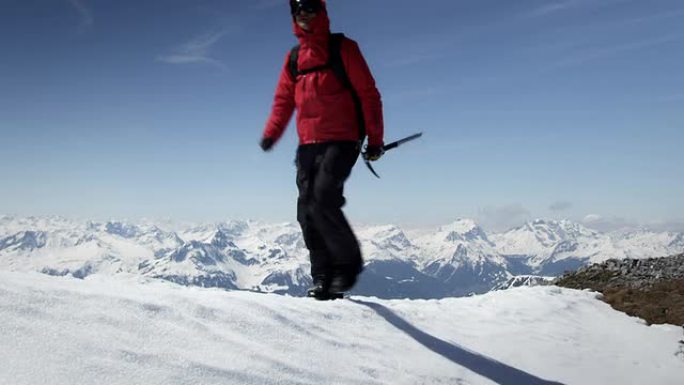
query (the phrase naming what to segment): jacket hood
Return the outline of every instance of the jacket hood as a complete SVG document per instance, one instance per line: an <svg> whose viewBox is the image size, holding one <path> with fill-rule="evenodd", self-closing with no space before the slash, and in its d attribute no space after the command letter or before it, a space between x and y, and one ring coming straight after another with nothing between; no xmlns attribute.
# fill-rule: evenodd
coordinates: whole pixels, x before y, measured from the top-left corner
<svg viewBox="0 0 684 385"><path fill-rule="evenodd" d="M292 17L294 33L298 40L300 45L300 52L298 62L298 66L300 69L313 67L326 64L328 61L328 44L330 33L330 24L325 1L322 1L323 5L322 9L311 21L309 26L311 30L307 31L303 30L296 22L294 16Z"/></svg>
<svg viewBox="0 0 684 385"><path fill-rule="evenodd" d="M310 31L303 30L296 22L294 16L292 17L294 34L301 41L303 39L307 40L312 38L316 38L322 36L326 36L330 34L330 23L327 11L326 2L322 0L323 9L312 19L310 26Z"/></svg>

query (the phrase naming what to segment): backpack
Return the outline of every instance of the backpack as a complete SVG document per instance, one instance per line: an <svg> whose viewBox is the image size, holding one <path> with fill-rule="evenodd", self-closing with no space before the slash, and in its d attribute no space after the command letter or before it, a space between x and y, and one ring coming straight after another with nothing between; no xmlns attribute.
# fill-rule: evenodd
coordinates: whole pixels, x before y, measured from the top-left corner
<svg viewBox="0 0 684 385"><path fill-rule="evenodd" d="M298 60L300 46L298 45L291 49L288 64L289 71L292 78L296 80L298 75L303 75L327 69L331 69L335 75L345 88L350 92L355 105L359 128L359 137L360 141L364 140L366 136L365 122L363 114L362 105L360 99L349 78L345 69L341 56L341 48L342 42L345 38L344 34L340 33L335 33L330 35L329 44L329 62L325 64L300 71L297 64Z"/></svg>

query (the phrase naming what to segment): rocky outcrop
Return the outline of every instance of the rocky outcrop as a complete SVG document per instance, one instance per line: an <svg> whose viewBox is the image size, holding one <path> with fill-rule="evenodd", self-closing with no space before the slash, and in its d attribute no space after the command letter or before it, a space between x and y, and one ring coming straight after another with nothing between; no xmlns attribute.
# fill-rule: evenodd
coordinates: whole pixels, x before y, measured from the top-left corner
<svg viewBox="0 0 684 385"><path fill-rule="evenodd" d="M617 309L625 312L630 315L642 318L649 323L668 323L678 325L684 325L684 253L670 257L646 259L609 260L602 263L584 267L575 272L566 274L554 281L555 285L577 289L589 289L603 293L603 299Z"/></svg>
<svg viewBox="0 0 684 385"><path fill-rule="evenodd" d="M661 258L639 259L609 260L602 263L583 267L574 272L563 275L555 282L561 286L581 289L590 288L598 291L602 291L607 288L619 286L624 286L636 289L651 287L655 284L667 280L673 280L684 279L684 254Z"/></svg>

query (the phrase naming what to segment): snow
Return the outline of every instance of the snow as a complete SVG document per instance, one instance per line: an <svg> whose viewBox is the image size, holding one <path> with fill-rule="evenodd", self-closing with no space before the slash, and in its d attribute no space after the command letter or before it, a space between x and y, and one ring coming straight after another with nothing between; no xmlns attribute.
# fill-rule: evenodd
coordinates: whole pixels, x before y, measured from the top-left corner
<svg viewBox="0 0 684 385"><path fill-rule="evenodd" d="M479 228L479 226L474 220L467 218L459 218L454 221L448 224L439 227L438 232L444 232L448 233L449 232L466 233L474 229Z"/></svg>
<svg viewBox="0 0 684 385"><path fill-rule="evenodd" d="M268 223L234 220L208 224L138 221L134 223L114 220L103 222L72 220L59 217L20 217L2 216L0 220L0 270L33 271L74 275L131 273L153 277L164 277L194 284L224 285L229 288L263 291L285 290L291 294L300 294L310 284L308 255L298 223ZM486 291L505 283L514 275L528 274L553 276L591 262L601 262L609 258L666 256L684 252L684 234L643 232L603 234L566 220L536 220L503 234L488 234L472 220L462 218L444 226L407 232L395 225L355 227L366 263L382 270L382 277L396 275L397 288L384 292L369 284L362 294L390 297L430 297L418 287L423 283L441 287L436 297ZM421 284L409 285L407 278L424 275Z"/></svg>
<svg viewBox="0 0 684 385"><path fill-rule="evenodd" d="M612 310L591 292L547 287L518 288L474 297L437 300L383 300L359 297L331 302L267 294L186 287L133 275L104 276L92 275L83 280L18 272L0 272L0 383L17 385L126 384L455 384L680 384L684 368L684 360L675 356L683 329L671 325L647 326L640 320Z"/></svg>
<svg viewBox="0 0 684 385"><path fill-rule="evenodd" d="M452 223L441 227L434 232L426 234L416 239L414 243L420 248L416 262L423 267L435 262L445 265L460 265L465 262L479 264L485 261L503 268L506 263L482 229L471 219L460 219Z"/></svg>
<svg viewBox="0 0 684 385"><path fill-rule="evenodd" d="M624 252L625 257L632 258L643 258L643 256L651 256L666 255L674 249L684 251L684 243L681 242L682 234L669 232L657 233L646 230L640 230L642 231L618 232L610 234L616 247Z"/></svg>
<svg viewBox="0 0 684 385"><path fill-rule="evenodd" d="M411 242L403 231L399 227L392 225L384 225L380 226L368 226L360 228L356 231L357 237L359 238L362 252L366 260L380 261L397 260L409 260L420 252Z"/></svg>
<svg viewBox="0 0 684 385"><path fill-rule="evenodd" d="M496 244L496 250L503 255L509 255L530 256L528 263L532 266L539 266L546 262L562 260L568 258L585 258L592 263L599 263L612 258L646 258L661 257L681 253L684 249L684 244L677 242L677 238L682 234L667 232L659 233L642 230L642 231L606 233L600 233L568 220L551 220L537 219L522 226L501 234L493 234L490 239Z"/></svg>

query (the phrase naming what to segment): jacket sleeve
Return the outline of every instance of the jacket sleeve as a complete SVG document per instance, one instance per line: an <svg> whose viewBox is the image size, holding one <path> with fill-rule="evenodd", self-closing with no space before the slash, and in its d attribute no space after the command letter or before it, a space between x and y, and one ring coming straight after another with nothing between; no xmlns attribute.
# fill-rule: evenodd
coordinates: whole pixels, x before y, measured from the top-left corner
<svg viewBox="0 0 684 385"><path fill-rule="evenodd" d="M262 138L272 138L274 142L278 141L284 132L293 114L295 107L295 83L290 72L288 67L289 59L289 52L282 70L280 76L276 90L271 112L265 127Z"/></svg>
<svg viewBox="0 0 684 385"><path fill-rule="evenodd" d="M368 144L372 146L379 146L383 145L384 135L384 128L381 96L376 87L375 81L357 43L352 40L346 39L343 42L341 55L349 79L361 102L368 139Z"/></svg>

